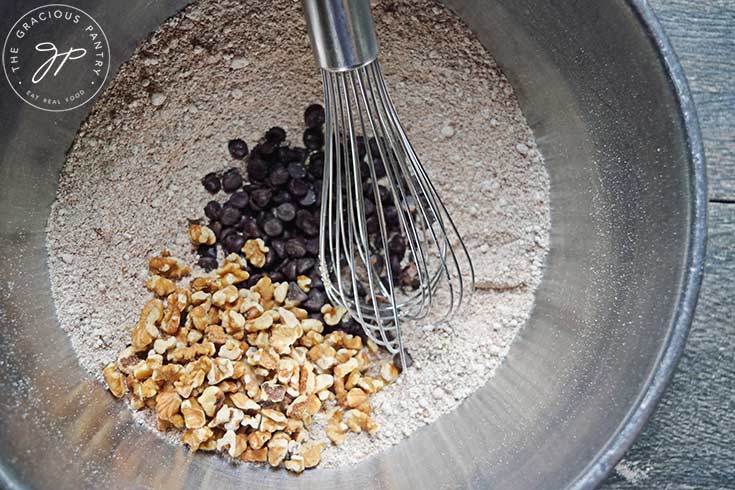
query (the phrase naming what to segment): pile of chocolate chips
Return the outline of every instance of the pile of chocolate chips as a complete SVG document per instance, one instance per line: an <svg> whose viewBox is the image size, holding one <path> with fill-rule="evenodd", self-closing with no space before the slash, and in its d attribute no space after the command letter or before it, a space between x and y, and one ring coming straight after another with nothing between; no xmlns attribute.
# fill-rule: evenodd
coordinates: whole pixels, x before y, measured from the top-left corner
<svg viewBox="0 0 735 490"><path fill-rule="evenodd" d="M215 246L202 245L198 247L199 265L207 271L217 267L217 246L222 247L224 254L239 253L247 239L262 238L269 249L264 267L258 269L249 264L251 278L241 286L250 287L266 274L273 282L290 281L289 298L296 301L314 317L320 317L320 307L328 302L318 268L319 236L321 196L324 161L324 108L317 103L306 108L304 115L303 147L291 146L287 139L286 131L280 127L272 127L250 151L246 142L235 138L228 143L229 154L236 160L245 160L245 173L238 167L232 167L221 173L208 173L201 182L208 193L215 195L223 191L227 196L225 201L211 200L205 205L204 212L217 239ZM399 231L399 221L390 219L397 211L388 205L384 210L392 229L389 247L396 262L392 268L400 284L410 287L415 279L415 266L399 267L406 250L405 241ZM366 204L368 233L377 235L378 226L374 203L367 199ZM354 334L363 335L362 327L347 317L340 328ZM293 282L303 274L311 279L309 292L305 293ZM363 138L358 138L358 151L365 167L366 146ZM374 163L379 178L386 176L382 162L376 156ZM368 140L372 153L378 155L376 141ZM381 194L388 198L388 189L380 185ZM363 176L369 176L368 168L363 168ZM365 185L370 186L369 178L365 177Z"/></svg>

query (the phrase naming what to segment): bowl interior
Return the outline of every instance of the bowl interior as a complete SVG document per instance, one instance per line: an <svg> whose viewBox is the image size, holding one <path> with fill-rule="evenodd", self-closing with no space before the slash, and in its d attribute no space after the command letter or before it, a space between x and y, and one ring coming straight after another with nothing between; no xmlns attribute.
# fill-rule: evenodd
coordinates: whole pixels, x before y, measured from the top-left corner
<svg viewBox="0 0 735 490"><path fill-rule="evenodd" d="M680 308L693 263L702 251L692 245L692 231L700 218L695 200L697 179L684 115L664 61L636 2L611 1L580 9L574 2L539 2L531 0L447 0L447 4L465 20L511 77L547 163L551 179L552 235L547 267L531 320L520 333L497 377L456 410L382 455L351 469L310 471L299 477L225 462L166 445L133 422L129 412L79 369L69 342L55 320L45 259L44 230L63 158L87 109L51 115L23 105L6 87L0 95L2 131L0 138L0 287L0 366L5 394L0 400L0 478L12 488L132 487L159 488L239 487L245 482L255 488L307 487L332 488L553 488L594 485L613 461L595 461L604 453L634 435L637 425L628 423L636 410L649 410L646 391L655 377L667 376L656 367L676 354L687 312ZM187 2L89 2L78 2L105 26L112 46L113 68L125 61L138 41Z"/></svg>

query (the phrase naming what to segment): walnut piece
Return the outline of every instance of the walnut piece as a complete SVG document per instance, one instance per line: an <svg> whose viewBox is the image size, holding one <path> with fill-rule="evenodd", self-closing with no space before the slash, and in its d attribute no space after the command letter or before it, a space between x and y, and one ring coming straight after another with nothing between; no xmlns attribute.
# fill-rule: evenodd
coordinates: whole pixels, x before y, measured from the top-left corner
<svg viewBox="0 0 735 490"><path fill-rule="evenodd" d="M266 258L266 254L269 250L262 239L259 238L255 239L251 239L246 241L242 248L242 252L244 253L246 259L256 268L262 268L265 264Z"/></svg>
<svg viewBox="0 0 735 490"><path fill-rule="evenodd" d="M209 227L201 225L195 224L191 224L189 227L189 236L192 244L196 246L203 245L214 245L216 242L216 237L213 231Z"/></svg>
<svg viewBox="0 0 735 490"><path fill-rule="evenodd" d="M110 363L103 369L103 376L109 390L115 397L120 398L127 392L127 388L124 375L118 371L115 363Z"/></svg>

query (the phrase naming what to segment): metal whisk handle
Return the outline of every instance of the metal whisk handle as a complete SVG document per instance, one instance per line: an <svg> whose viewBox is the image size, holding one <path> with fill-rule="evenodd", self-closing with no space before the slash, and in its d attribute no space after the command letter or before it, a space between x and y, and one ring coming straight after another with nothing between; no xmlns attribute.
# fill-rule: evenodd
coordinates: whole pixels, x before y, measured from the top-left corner
<svg viewBox="0 0 735 490"><path fill-rule="evenodd" d="M343 71L355 69L368 64L376 59L378 55L378 44L371 11L370 0L303 0L303 4L312 46L317 62L321 68L331 71Z"/></svg>

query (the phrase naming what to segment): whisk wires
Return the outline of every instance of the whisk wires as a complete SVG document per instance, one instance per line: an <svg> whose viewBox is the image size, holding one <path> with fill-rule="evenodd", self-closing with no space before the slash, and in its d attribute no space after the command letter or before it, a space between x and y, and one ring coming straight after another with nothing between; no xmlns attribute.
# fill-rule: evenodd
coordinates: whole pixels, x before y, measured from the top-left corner
<svg viewBox="0 0 735 490"><path fill-rule="evenodd" d="M404 368L406 361L400 324L403 320L444 321L452 316L474 287L474 270L465 244L404 131L387 90L378 61L376 60L358 68L345 71L322 70L326 113L326 136L320 243L320 269L328 298L332 302L346 307L352 318L360 324L368 337L394 354L399 354Z"/></svg>

